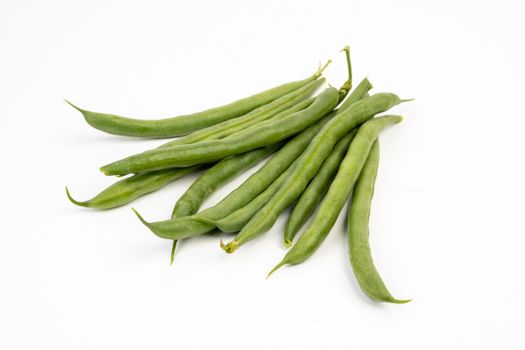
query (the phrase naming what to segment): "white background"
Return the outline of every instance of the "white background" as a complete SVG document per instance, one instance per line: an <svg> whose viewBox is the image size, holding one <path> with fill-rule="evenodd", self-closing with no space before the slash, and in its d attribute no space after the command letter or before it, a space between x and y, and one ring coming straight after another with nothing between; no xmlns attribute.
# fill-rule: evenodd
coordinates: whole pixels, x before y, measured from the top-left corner
<svg viewBox="0 0 525 350"><path fill-rule="evenodd" d="M1 231L0 236L0 349L271 349L276 348L299 349L523 349L524 299L524 143L523 87L525 69L523 9L520 1L259 1L147 1L5 1L0 2ZM382 157L371 219L371 243L376 264L394 297L415 299L407 305L374 304L361 294L348 263L343 214L319 251L301 266L283 268L266 281L263 276L286 253L281 244L284 215L264 237L248 243L231 256L219 249L217 235L182 241L173 266L168 266L169 243L154 236L136 220L128 206L104 212L75 207L67 201L63 188L67 184L78 199L87 199L115 180L99 173L98 166L160 143L109 136L91 128L61 98L68 98L85 108L130 116L151 118L195 111L221 104L312 73L320 60L335 59L325 76L336 86L345 80L344 56L337 51L347 44L351 46L356 82L368 74L377 91L391 91L416 101L392 110L405 116L404 122L382 133ZM132 204L152 221L167 218L175 201L192 181L191 176ZM205 206L210 206L240 183L245 175L212 196Z"/></svg>

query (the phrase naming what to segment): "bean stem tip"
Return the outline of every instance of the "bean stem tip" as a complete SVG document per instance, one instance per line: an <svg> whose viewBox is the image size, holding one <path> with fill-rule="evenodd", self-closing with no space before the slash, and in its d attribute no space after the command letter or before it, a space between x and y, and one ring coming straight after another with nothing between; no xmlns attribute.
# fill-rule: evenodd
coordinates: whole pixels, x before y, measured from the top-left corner
<svg viewBox="0 0 525 350"><path fill-rule="evenodd" d="M171 248L170 259L170 266L173 265L175 253L177 245L178 240L173 240Z"/></svg>
<svg viewBox="0 0 525 350"><path fill-rule="evenodd" d="M150 226L149 222L146 221L139 213L136 209L132 208L131 208L132 210L143 224L149 228L150 228Z"/></svg>
<svg viewBox="0 0 525 350"><path fill-rule="evenodd" d="M233 240L227 244L224 244L223 240L220 241L220 246L226 253L230 254L232 253L238 248L239 244L237 241Z"/></svg>
<svg viewBox="0 0 525 350"><path fill-rule="evenodd" d="M284 260L282 261L278 264L267 274L266 279L267 279L277 270L285 264L287 263Z"/></svg>
<svg viewBox="0 0 525 350"><path fill-rule="evenodd" d="M330 59L325 63L324 67L323 65L322 67L320 62L319 65L317 72L313 75L317 78L319 78L322 74L324 70L328 67L328 65L332 63L332 60Z"/></svg>
<svg viewBox="0 0 525 350"><path fill-rule="evenodd" d="M85 202L81 202L74 199L71 195L69 191L67 185L65 188L67 197L70 201L72 203L78 206L87 207L88 207L87 203Z"/></svg>

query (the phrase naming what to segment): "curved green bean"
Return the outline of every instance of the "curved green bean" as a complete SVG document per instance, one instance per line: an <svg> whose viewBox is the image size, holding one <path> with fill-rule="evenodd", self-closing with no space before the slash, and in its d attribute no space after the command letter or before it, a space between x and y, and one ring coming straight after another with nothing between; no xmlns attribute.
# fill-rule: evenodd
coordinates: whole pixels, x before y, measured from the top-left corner
<svg viewBox="0 0 525 350"><path fill-rule="evenodd" d="M353 129L351 132L338 141L330 155L326 159L314 177L303 192L294 206L288 219L284 236L284 244L287 248L291 245L296 234L305 223L326 193L332 181L335 176L340 165L357 130Z"/></svg>
<svg viewBox="0 0 525 350"><path fill-rule="evenodd" d="M172 218L192 215L196 213L206 198L216 190L220 186L237 176L263 159L281 147L282 143L263 148L257 149L222 160L208 170L195 180L179 199L176 203L172 212Z"/></svg>
<svg viewBox="0 0 525 350"><path fill-rule="evenodd" d="M208 141L199 143L151 150L117 161L102 167L101 171L107 175L123 175L163 169L173 167L183 167L215 161L236 154L243 153L249 150L269 145L280 141L298 133L316 122L333 109L338 102L339 94L336 88L328 88L316 98L314 102L307 108L274 122L268 121L260 123L258 128L239 136L225 139Z"/></svg>
<svg viewBox="0 0 525 350"><path fill-rule="evenodd" d="M356 128L336 144L332 152L323 164L295 205L288 219L285 231L284 240L285 247L290 247L296 234L308 218L320 201L326 192L345 154L349 144L355 135ZM358 94L352 93L342 104L338 110L339 114L349 108L352 104L365 97L369 97L368 93L364 94ZM364 91L373 88L366 77L360 83L355 91ZM344 49L347 53L348 46ZM348 71L351 72L351 67Z"/></svg>
<svg viewBox="0 0 525 350"><path fill-rule="evenodd" d="M200 212L190 217L185 217L149 223L142 218L137 214L143 223L156 235L162 238L169 239L180 239L212 231L216 226L201 220L217 220L228 215L238 209L248 204L269 186L298 158L319 131L328 121L331 116L327 116L317 123L311 126L293 138L288 142L256 172L252 175L236 189L215 205Z"/></svg>
<svg viewBox="0 0 525 350"><path fill-rule="evenodd" d="M171 218L188 216L196 213L202 204L216 189L237 176L263 159L281 147L282 143L263 148L257 149L222 160L208 170L194 181L190 187L183 194L176 203L172 212ZM177 240L174 240L172 245L171 254L171 263L173 263Z"/></svg>
<svg viewBox="0 0 525 350"><path fill-rule="evenodd" d="M283 84L256 94L225 105L196 113L169 118L149 120L129 118L116 115L88 111L80 108L67 101L73 107L82 113L87 123L97 129L111 134L127 136L155 138L163 138L184 135L189 133L242 115L258 107L266 104L285 94L298 89L307 84L318 79L326 65L314 74L306 79Z"/></svg>
<svg viewBox="0 0 525 350"><path fill-rule="evenodd" d="M370 209L379 162L379 142L376 140L370 151L370 152L356 183L348 213L348 233L349 255L352 268L359 284L364 293L374 300L378 301L394 303L406 303L411 300L400 300L393 297L387 289L374 264L371 254L369 242L369 225Z"/></svg>
<svg viewBox="0 0 525 350"><path fill-rule="evenodd" d="M272 197L276 193L286 180L297 163L297 158L289 168L276 179L272 184L249 203L226 216L217 220L211 220L203 219L203 221L213 224L216 227L223 232L239 232L244 226Z"/></svg>
<svg viewBox="0 0 525 350"><path fill-rule="evenodd" d="M137 174L125 179L121 180L110 186L91 199L83 202L74 200L66 188L66 193L71 202L81 206L99 209L109 209L124 205L144 195L155 191L180 178L190 173L203 169L203 166L196 166L185 168L172 168L156 171ZM178 141L189 144L201 140L201 136L205 139L214 139L222 137L232 137L257 128L260 121L257 119L244 124L233 127L221 129L213 127L207 128L178 139L172 142ZM269 116L271 120L278 120L303 109L309 106L314 100L310 98L276 114L275 109L260 116ZM303 91L299 99L292 99L292 102L296 102L306 97L313 92L312 87ZM216 132L208 133L207 129L215 128ZM200 132L199 138L192 137ZM168 147L168 143L159 147Z"/></svg>
<svg viewBox="0 0 525 350"><path fill-rule="evenodd" d="M200 141L216 139L220 139L245 130L258 124L263 121L270 119L279 118L292 112L303 109L309 105L314 101L309 99L306 105L304 100L308 98L327 80L322 78L313 81L298 89L280 97L272 102L261 106L242 116L225 121L194 132L190 134L168 142L158 148L166 148L184 144L191 144ZM298 104L305 107L297 109Z"/></svg>
<svg viewBox="0 0 525 350"><path fill-rule="evenodd" d="M321 203L311 223L299 239L285 256L282 261L271 270L268 276L285 264L298 264L303 262L317 250L327 236L338 217L367 159L373 144L376 140L380 131L388 125L401 122L402 117L391 115L372 119L361 126L353 140L325 197Z"/></svg>
<svg viewBox="0 0 525 350"><path fill-rule="evenodd" d="M262 234L271 228L282 211L301 195L309 182L317 172L322 163L329 155L337 141L352 129L368 120L378 113L385 111L403 101L397 95L389 93L378 93L354 103L346 110L342 112L329 121L312 141L301 157L301 161L290 175L286 182L268 203L254 216L231 242L224 246L224 250L228 253L232 253L242 244Z"/></svg>
<svg viewBox="0 0 525 350"><path fill-rule="evenodd" d="M79 206L100 209L110 209L124 205L146 194L153 192L182 177L204 168L204 166L199 165L191 167L184 168L166 169L152 172L137 174L119 181L108 187L94 197L86 201L77 201L71 195L66 186L66 192L68 199L74 204Z"/></svg>

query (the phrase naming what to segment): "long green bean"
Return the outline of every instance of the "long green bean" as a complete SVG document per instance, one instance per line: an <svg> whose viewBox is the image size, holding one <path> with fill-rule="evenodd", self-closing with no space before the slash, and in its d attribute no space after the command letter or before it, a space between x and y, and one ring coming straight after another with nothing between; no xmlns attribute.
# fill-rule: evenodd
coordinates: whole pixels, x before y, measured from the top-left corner
<svg viewBox="0 0 525 350"><path fill-rule="evenodd" d="M287 247L291 245L296 234L310 216L321 200L327 191L348 149L349 145L358 130L354 129L337 142L333 150L299 198L292 210L286 225L284 237L284 245Z"/></svg>
<svg viewBox="0 0 525 350"><path fill-rule="evenodd" d="M402 117L392 115L372 119L361 126L349 147L346 155L340 166L336 176L309 226L279 264L278 264L270 271L269 275L285 264L298 264L303 262L315 252L325 239L333 226L347 199L367 159L371 149L381 130L388 125L401 122Z"/></svg>
<svg viewBox="0 0 525 350"><path fill-rule="evenodd" d="M338 90L334 88L328 88L320 94L310 106L302 110L277 121L262 122L258 128L248 133L244 133L240 136L221 140L215 140L188 145L183 145L166 148L155 149L117 161L102 167L101 171L107 175L125 175L131 173L137 173L173 167L182 167L211 162L236 154L243 153L249 150L273 144L300 132L316 122L333 109L338 102L339 96Z"/></svg>
<svg viewBox="0 0 525 350"><path fill-rule="evenodd" d="M371 255L371 251L369 241L369 225L370 209L378 167L380 154L379 149L379 142L376 140L370 151L370 152L356 183L348 213L348 235L349 255L352 268L359 284L364 293L374 300L378 301L396 303L405 303L411 300L400 300L393 297L386 287L375 266Z"/></svg>
<svg viewBox="0 0 525 350"><path fill-rule="evenodd" d="M160 138L178 136L182 135L217 124L226 120L240 116L258 107L266 104L319 78L324 67L311 76L305 79L284 84L222 106L206 110L201 112L169 118L148 120L129 118L116 115L94 112L82 109L67 101L70 105L82 113L87 123L93 127L110 134L139 137Z"/></svg>
<svg viewBox="0 0 525 350"><path fill-rule="evenodd" d="M233 240L222 248L228 253L232 253L241 245L265 232L271 228L282 211L300 196L311 179L317 172L322 163L328 156L339 139L355 127L370 119L376 114L384 111L402 102L398 96L390 93L378 93L352 104L347 110L337 115L325 125L303 154L301 160L285 183L269 202L256 214Z"/></svg>

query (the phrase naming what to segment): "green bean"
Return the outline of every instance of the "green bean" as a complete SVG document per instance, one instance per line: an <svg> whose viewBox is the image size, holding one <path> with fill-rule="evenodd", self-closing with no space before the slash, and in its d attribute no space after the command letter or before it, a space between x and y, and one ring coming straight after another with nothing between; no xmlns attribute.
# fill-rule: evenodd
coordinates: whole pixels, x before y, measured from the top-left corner
<svg viewBox="0 0 525 350"><path fill-rule="evenodd" d="M84 202L74 200L66 188L66 193L71 202L77 205L99 209L109 209L124 205L144 195L155 191L180 178L188 174L204 168L201 166L194 166L186 168L172 168L156 171L137 174L125 179L121 180L110 186L93 198ZM257 120L252 120L253 123L223 129L221 132L209 133L205 131L214 127L207 128L174 141L182 141L188 144L200 140L192 137L201 131L201 136L207 139L213 139L226 136L231 137L258 128ZM313 102L313 98L300 102L293 106L272 116L274 112L265 114L270 115L270 120L278 120L307 107ZM303 92L302 98L306 97L311 91ZM169 144L166 144L160 147L165 147ZM246 129L242 130L244 125Z"/></svg>
<svg viewBox="0 0 525 350"><path fill-rule="evenodd" d="M357 130L354 129L341 139L335 146L331 153L322 165L315 176L308 185L304 192L302 193L294 207L288 219L284 236L284 245L289 248L296 234L305 223L326 193L332 181L335 176L340 165Z"/></svg>
<svg viewBox="0 0 525 350"><path fill-rule="evenodd" d="M145 220L136 212L137 216L150 230L161 238L176 239L192 236L212 231L215 227L214 225L196 220L217 220L226 216L249 203L269 186L280 174L286 170L293 161L300 155L323 126L333 117L333 112L316 124L311 126L296 136L289 142L273 157L255 173L251 176L239 187L214 206L203 211L195 215L195 218L191 217L180 218L158 222L149 223ZM368 90L372 87L369 81L365 78L350 95L347 100L356 101L368 95Z"/></svg>
<svg viewBox="0 0 525 350"><path fill-rule="evenodd" d="M268 276L285 264L298 264L303 262L317 250L327 236L338 217L367 159L371 149L381 129L388 125L401 122L402 117L391 115L372 119L361 126L349 147L346 155L340 166L336 176L331 185L325 197L321 203L310 225L286 255L281 262L274 267L270 272Z"/></svg>
<svg viewBox="0 0 525 350"><path fill-rule="evenodd" d="M156 235L162 238L169 239L179 239L200 234L211 231L216 227L211 224L203 222L202 219L211 220L217 220L248 204L269 186L296 160L323 126L328 122L331 116L327 116L317 123L311 126L296 136L286 144L256 172L252 175L236 189L215 205L200 212L191 217L185 217L149 223L145 220L136 212L140 220Z"/></svg>
<svg viewBox="0 0 525 350"><path fill-rule="evenodd" d="M292 243L295 236L301 227L304 224L325 194L345 154L349 144L355 134L355 130L350 136L350 134L340 140L335 146L332 152L325 161L317 173L295 205L288 219L284 236L284 246L289 247ZM346 110L354 103L358 101L363 97L368 97L368 92L363 96L355 94L351 94L338 109L339 113ZM355 91L361 91L372 88L370 82L365 78L359 84Z"/></svg>
<svg viewBox="0 0 525 350"><path fill-rule="evenodd" d="M322 72L325 67L321 68L312 76L305 79L284 84L225 105L196 113L169 118L150 120L128 118L116 115L93 112L82 109L67 101L69 104L82 113L87 123L93 127L110 134L139 137L160 138L170 137L184 135L197 130L217 124L226 120L240 116L258 107L266 104L319 78Z"/></svg>
<svg viewBox="0 0 525 350"><path fill-rule="evenodd" d="M246 114L194 132L190 134L163 144L158 148L165 148L177 145L194 143L198 141L217 139L223 138L257 125L261 122L275 117L289 114L290 110L295 111L296 105L305 102L304 100L311 96L326 80L321 78L285 95ZM312 100L307 105L311 104Z"/></svg>
<svg viewBox="0 0 525 350"><path fill-rule="evenodd" d="M286 180L286 179L290 174L297 162L297 158L289 168L276 179L272 184L249 203L226 216L217 220L209 220L203 219L204 222L211 223L223 232L239 232L242 228L272 197L276 193Z"/></svg>
<svg viewBox="0 0 525 350"><path fill-rule="evenodd" d="M172 212L171 218L183 217L195 214L199 209L202 204L216 189L237 176L244 171L257 163L281 147L282 143L263 148L257 149L225 159L216 164L195 180L192 184L179 199L176 203ZM174 239L171 251L171 263L173 263L175 250L177 243Z"/></svg>
<svg viewBox="0 0 525 350"><path fill-rule="evenodd" d="M328 88L318 96L310 106L301 111L289 115L278 121L268 121L260 123L259 128L253 130L240 136L221 140L215 140L198 143L151 150L123 159L102 167L101 171L107 175L125 175L129 173L137 173L173 167L183 167L215 161L236 154L243 153L249 150L269 145L280 141L300 132L316 122L333 109L338 102L339 92L334 88Z"/></svg>
<svg viewBox="0 0 525 350"><path fill-rule="evenodd" d="M227 216L215 221L209 219L208 222L212 223L223 232L236 232L241 230L247 223L273 196L281 187L284 182L293 169L298 160L296 160L293 165L288 168L286 172L281 175L277 180L262 193L248 204L238 209ZM360 83L360 87L356 88L355 92L350 95L348 100L355 102L360 99L368 95L368 90L372 86L366 78ZM352 130L348 136L339 141L329 158L334 154L342 153L339 159L342 159L355 132ZM346 147L338 145L344 143ZM336 171L340 160L338 161L335 171ZM330 163L335 162L330 159ZM221 246L225 246L224 245L221 241ZM346 141L342 141L345 139L349 139Z"/></svg>
<svg viewBox="0 0 525 350"><path fill-rule="evenodd" d="M180 178L204 168L201 165L184 168L166 169L152 172L137 174L119 181L111 185L94 197L86 201L77 201L71 196L66 186L66 192L67 196L72 203L79 206L100 209L110 209L124 205L144 195L155 191Z"/></svg>
<svg viewBox="0 0 525 350"><path fill-rule="evenodd" d="M249 204L255 198L269 187L283 173L288 170L307 147L310 142L326 123L330 120L331 116L327 116L294 137L284 145L282 149L256 172L252 175L242 184L237 189L233 191L216 205L197 214L196 217L200 217L206 219L215 220L224 217L230 213Z"/></svg>
<svg viewBox="0 0 525 350"><path fill-rule="evenodd" d="M292 107L273 116L265 121L270 122L274 122L285 118L289 115L303 110L311 105L315 100L315 98L309 98L309 99L301 102ZM254 130L257 130L260 126L261 121L247 126L243 129L238 131L233 134L227 137L236 137L240 136L244 134L250 133Z"/></svg>
<svg viewBox="0 0 525 350"><path fill-rule="evenodd" d="M358 179L356 183L348 213L348 235L349 253L351 265L357 280L364 293L374 300L378 301L396 303L405 303L411 300L399 300L394 298L387 289L376 268L372 259L369 241L369 225L370 209L379 162L379 143L377 140L372 147Z"/></svg>
<svg viewBox="0 0 525 350"><path fill-rule="evenodd" d="M240 174L260 161L281 147L282 143L263 148L257 149L222 160L196 179L193 183L178 200L174 207L172 214L172 218L186 216L195 214L199 209L205 199L219 187Z"/></svg>
<svg viewBox="0 0 525 350"><path fill-rule="evenodd" d="M329 155L337 141L352 129L371 118L375 115L403 102L398 96L390 93L378 93L354 103L346 110L338 114L325 125L302 155L301 160L280 190L274 196L243 228L233 241L223 247L226 252L231 253L244 243L262 234L271 228L282 211L300 196L309 182L317 172L322 163Z"/></svg>

